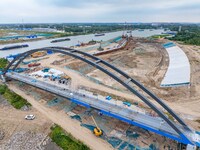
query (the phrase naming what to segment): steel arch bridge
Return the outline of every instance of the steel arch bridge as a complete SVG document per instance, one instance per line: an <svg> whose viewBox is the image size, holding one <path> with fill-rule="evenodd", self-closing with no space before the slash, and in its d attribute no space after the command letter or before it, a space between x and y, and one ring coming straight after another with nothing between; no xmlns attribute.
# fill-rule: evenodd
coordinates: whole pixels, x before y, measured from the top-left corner
<svg viewBox="0 0 200 150"><path fill-rule="evenodd" d="M109 76L111 77L122 85L132 93L138 97L146 104L152 109L170 126L179 136L178 138L171 135L167 133L164 133L153 130L154 129L144 128L149 130L167 137L178 141L185 144L192 144L193 146L194 142L190 139L192 138L186 134L188 133L192 133L193 132L176 113L172 111L172 109L167 106L164 102L139 82L131 77L127 74L111 64L99 58L85 52L73 49L60 47L45 47L47 48L35 49L22 53L11 62L6 68L3 73L3 74L6 78L6 73L7 73L9 69L14 71L23 60L32 54L39 51L48 51L50 50L56 53L61 53L75 58L87 63L88 64L96 68L105 73ZM158 104L166 111L181 125L184 130L185 131L182 130L163 113L156 105L151 102L152 100L156 102ZM146 96L151 97L150 101ZM139 90L141 91L143 92L139 92ZM115 73L112 72L114 71ZM183 132L186 131L188 132Z"/></svg>

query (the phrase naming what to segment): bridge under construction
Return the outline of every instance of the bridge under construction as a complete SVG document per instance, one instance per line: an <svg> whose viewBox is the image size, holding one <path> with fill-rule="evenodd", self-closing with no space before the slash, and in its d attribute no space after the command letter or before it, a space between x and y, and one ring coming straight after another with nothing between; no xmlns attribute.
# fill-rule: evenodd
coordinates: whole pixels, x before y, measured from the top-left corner
<svg viewBox="0 0 200 150"><path fill-rule="evenodd" d="M91 107L96 109L100 111L104 114L118 119L128 123L145 129L156 133L184 144L196 146L200 146L200 135L198 134L184 123L184 121L174 112L159 98L140 83L136 80L131 77L111 64L99 58L84 52L73 49L58 47L46 47L48 48L36 49L32 50L22 53L11 62L4 71L3 75L0 77L6 82L6 78L9 78L23 82L30 85L52 93L69 99L73 102L82 105L86 107ZM16 73L15 70L22 61L32 54L39 51L47 51L50 50L57 53L61 53L75 58L87 63L95 67L108 75L114 79L139 98L159 115L159 117L154 117L147 115L139 113L131 109L126 109L102 99L97 99L78 93L73 92L68 89L64 89L58 86L53 85L46 82L40 81L32 82L34 78L23 74ZM157 103L175 119L176 123L172 121L165 115L161 109L156 106L152 101Z"/></svg>

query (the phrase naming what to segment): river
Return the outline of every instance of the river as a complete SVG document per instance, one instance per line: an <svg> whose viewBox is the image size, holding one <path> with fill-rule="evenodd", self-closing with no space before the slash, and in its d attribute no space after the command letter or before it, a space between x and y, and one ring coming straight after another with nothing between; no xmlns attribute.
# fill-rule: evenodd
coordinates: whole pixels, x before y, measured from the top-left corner
<svg viewBox="0 0 200 150"><path fill-rule="evenodd" d="M24 48L16 49L4 51L0 51L0 57L5 57L11 54L15 54L24 52L32 49L36 49L38 48L55 46L68 47L73 46L79 43L80 42L88 42L92 40L92 39L98 41L105 41L116 38L117 37L122 35L123 31L116 31L118 32L114 32L106 33L105 36L101 36L95 37L94 34L82 35L77 36L73 36L67 37L71 39L70 41L66 41L55 43L49 43L54 39L49 39L43 40L33 41L14 44L8 44L0 45L0 49L6 46L16 45L21 44L28 44L29 46L30 47ZM131 34L135 37L148 37L153 35L160 34L164 31L162 30L146 30L142 31L134 30ZM58 37L57 39L59 39Z"/></svg>

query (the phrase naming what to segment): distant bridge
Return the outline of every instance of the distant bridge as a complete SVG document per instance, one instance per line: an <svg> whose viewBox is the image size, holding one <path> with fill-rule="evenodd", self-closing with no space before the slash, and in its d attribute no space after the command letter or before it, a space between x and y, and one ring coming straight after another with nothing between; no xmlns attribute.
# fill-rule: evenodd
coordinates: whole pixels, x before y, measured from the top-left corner
<svg viewBox="0 0 200 150"><path fill-rule="evenodd" d="M159 98L140 83L136 80L132 78L124 72L119 69L111 64L99 58L87 53L77 50L68 48L58 47L46 47L48 48L36 49L32 50L22 53L11 62L4 71L2 77L4 78L8 77L28 84L47 91L58 95L63 97L70 98L74 102L87 107L92 107L103 112L105 114L129 123L164 136L172 139L184 144L196 145L200 146L199 136L185 124L183 120L174 112ZM32 54L39 51L47 51L51 50L56 53L61 53L75 58L95 67L108 75L118 82L122 85L132 93L138 97L146 104L152 109L165 121L163 125L160 125L161 120L158 118L140 114L135 115L135 113L125 109L118 106L112 105L106 102L103 102L99 100L92 101L92 99L88 97L85 98L78 93L74 97L70 97L69 94L70 91L64 91L60 92L60 88L46 83L42 83L42 81L38 81L35 83L31 82L31 77L25 76L14 72L10 72L10 70L14 71L21 62L26 58ZM178 124L176 124L169 119L158 107L151 102L151 100L156 102L176 120ZM150 99L146 97L151 97Z"/></svg>

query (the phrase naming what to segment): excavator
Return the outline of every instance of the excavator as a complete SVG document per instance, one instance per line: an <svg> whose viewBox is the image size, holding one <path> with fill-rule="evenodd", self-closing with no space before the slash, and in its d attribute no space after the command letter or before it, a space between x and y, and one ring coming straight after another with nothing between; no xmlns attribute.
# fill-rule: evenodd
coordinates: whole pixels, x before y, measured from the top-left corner
<svg viewBox="0 0 200 150"><path fill-rule="evenodd" d="M99 128L93 116L91 116L94 123L96 127L94 128L93 133L97 136L101 136L103 133L101 129Z"/></svg>

